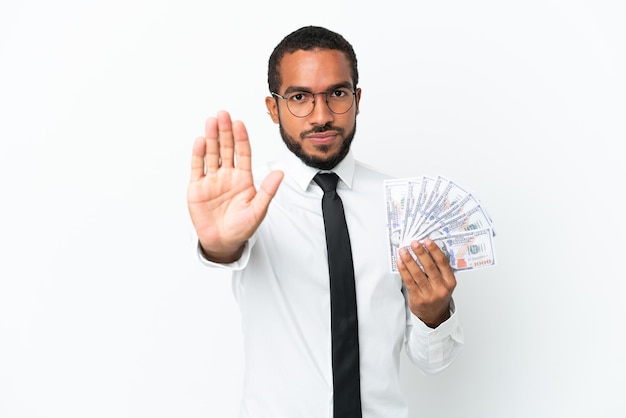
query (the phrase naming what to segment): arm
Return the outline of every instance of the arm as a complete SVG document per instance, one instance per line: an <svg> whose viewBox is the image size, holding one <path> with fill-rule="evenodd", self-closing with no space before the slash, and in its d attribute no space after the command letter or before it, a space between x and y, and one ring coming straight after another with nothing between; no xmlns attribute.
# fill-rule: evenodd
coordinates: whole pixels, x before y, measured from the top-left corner
<svg viewBox="0 0 626 418"><path fill-rule="evenodd" d="M207 119L205 127L205 136L197 138L193 147L191 166L191 176L187 192L187 201L190 216L198 238L201 252L208 260L219 263L229 263L238 259L242 253L246 242L255 232L265 215L270 202L276 192L283 177L283 172L275 171L268 174L257 191L254 185L251 168L251 150L247 132L243 123L238 121L232 122L229 113L222 111L214 118Z"/></svg>
<svg viewBox="0 0 626 418"><path fill-rule="evenodd" d="M401 248L398 260L398 269L404 283L405 297L407 301L407 322L406 349L408 357L425 373L434 374L448 367L458 355L463 343L463 335L455 311L452 294L456 284L456 279L447 259L438 246L429 238L422 243L415 241L410 245L421 266L414 260L406 248Z"/></svg>

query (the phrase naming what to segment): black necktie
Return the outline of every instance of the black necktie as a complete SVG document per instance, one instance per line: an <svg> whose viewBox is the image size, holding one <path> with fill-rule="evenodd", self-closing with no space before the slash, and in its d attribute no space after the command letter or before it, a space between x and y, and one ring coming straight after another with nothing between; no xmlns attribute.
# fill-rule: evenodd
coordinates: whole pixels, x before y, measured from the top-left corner
<svg viewBox="0 0 626 418"><path fill-rule="evenodd" d="M327 245L330 280L331 304L332 360L334 396L334 418L361 418L361 412L357 311L353 262L349 236L344 214L343 204L336 191L338 176L334 173L318 173L313 180L323 189L322 206Z"/></svg>

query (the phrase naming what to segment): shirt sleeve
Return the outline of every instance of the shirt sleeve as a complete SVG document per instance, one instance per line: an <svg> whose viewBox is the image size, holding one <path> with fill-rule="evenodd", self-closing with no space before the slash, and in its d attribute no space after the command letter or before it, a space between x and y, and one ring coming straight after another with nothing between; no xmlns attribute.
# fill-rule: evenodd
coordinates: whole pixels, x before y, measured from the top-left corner
<svg viewBox="0 0 626 418"><path fill-rule="evenodd" d="M453 300L450 307L450 318L441 324L436 328L430 328L411 312L407 304L407 323L406 330L405 347L408 358L425 374L429 375L438 373L449 367L458 356L462 348L464 340L462 330L459 323L457 311Z"/></svg>
<svg viewBox="0 0 626 418"><path fill-rule="evenodd" d="M256 240L256 232L244 245L243 252L239 259L231 263L219 263L208 260L205 256L198 241L196 245L196 250L198 258L202 264L208 267L213 267L225 269L232 271L236 271L243 270L248 264L250 257L252 247Z"/></svg>

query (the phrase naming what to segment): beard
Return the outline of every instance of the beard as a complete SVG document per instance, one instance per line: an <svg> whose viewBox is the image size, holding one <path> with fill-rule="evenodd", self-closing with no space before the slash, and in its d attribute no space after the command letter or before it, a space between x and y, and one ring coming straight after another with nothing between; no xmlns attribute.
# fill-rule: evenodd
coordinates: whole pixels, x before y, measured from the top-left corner
<svg viewBox="0 0 626 418"><path fill-rule="evenodd" d="M323 157L319 157L306 154L302 148L301 143L285 132L282 124L279 124L280 133L283 140L288 149L302 161L305 165L321 170L331 170L345 158L349 151L351 144L356 132L356 120L355 118L354 128L344 136L343 142L339 150L334 154ZM331 125L321 125L300 134L300 140L304 140L307 135L313 133L320 133L331 130L339 133L343 135L345 131L343 128L335 127ZM332 146L328 145L320 145L316 148L324 153L328 152Z"/></svg>

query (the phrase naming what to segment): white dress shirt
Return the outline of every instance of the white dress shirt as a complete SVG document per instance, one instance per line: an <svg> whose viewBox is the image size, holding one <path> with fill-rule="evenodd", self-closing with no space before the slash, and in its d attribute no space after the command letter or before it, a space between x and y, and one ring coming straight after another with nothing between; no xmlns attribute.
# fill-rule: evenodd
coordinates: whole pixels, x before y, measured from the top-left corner
<svg viewBox="0 0 626 418"><path fill-rule="evenodd" d="M269 170L281 169L285 176L263 222L247 244L240 259L232 264L220 265L202 259L205 264L233 270L233 290L241 311L244 339L245 372L240 418L333 418L333 385L331 359L330 300L326 241L321 205L322 191L312 180L318 170L308 167L288 152L284 158L267 166L268 171L255 174L255 181L261 181ZM451 364L462 346L462 334L454 307L450 318L436 329L429 328L410 312L401 277L390 272L383 183L387 176L356 161L351 153L333 170L340 178L337 191L343 202L352 248L355 273L359 331L360 366L363 418L407 418L408 412L399 382L399 357L403 344L409 357L426 375L439 372Z"/></svg>

